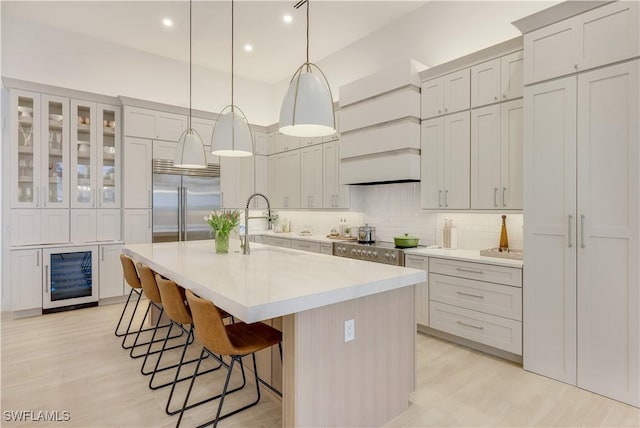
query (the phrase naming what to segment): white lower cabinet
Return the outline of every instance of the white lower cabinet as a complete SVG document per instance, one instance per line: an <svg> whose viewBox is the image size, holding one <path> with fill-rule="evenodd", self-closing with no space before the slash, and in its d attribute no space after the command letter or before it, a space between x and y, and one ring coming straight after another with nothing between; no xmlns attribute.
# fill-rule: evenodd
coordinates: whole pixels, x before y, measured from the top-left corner
<svg viewBox="0 0 640 428"><path fill-rule="evenodd" d="M140 210L134 209L126 209L124 212L124 244L152 243L152 211L144 209Z"/></svg>
<svg viewBox="0 0 640 428"><path fill-rule="evenodd" d="M429 289L428 293L429 303L429 327L517 355L522 355L522 269L510 267L436 258L429 258Z"/></svg>
<svg viewBox="0 0 640 428"><path fill-rule="evenodd" d="M305 241L295 240L291 240L291 248L294 249L304 251L319 253L321 252L321 247L320 243L316 242Z"/></svg>
<svg viewBox="0 0 640 428"><path fill-rule="evenodd" d="M416 323L425 326L429 326L429 285L428 281L426 281L415 285L415 303ZM425 257L413 255L405 255L405 267L424 270L428 273L428 257Z"/></svg>
<svg viewBox="0 0 640 428"><path fill-rule="evenodd" d="M12 209L10 213L10 222L11 226L10 237L11 246L42 244L50 244L65 243L69 242L69 209Z"/></svg>
<svg viewBox="0 0 640 428"><path fill-rule="evenodd" d="M41 249L30 249L26 250L10 250L11 270L11 310L16 311L42 308L43 288L43 262Z"/></svg>
<svg viewBox="0 0 640 428"><path fill-rule="evenodd" d="M120 296L124 295L124 280L120 256L122 249L122 244L99 245L99 295L100 299Z"/></svg>
<svg viewBox="0 0 640 428"><path fill-rule="evenodd" d="M268 245L287 248L291 248L291 240L287 238L283 238L271 236L263 236L262 243Z"/></svg>

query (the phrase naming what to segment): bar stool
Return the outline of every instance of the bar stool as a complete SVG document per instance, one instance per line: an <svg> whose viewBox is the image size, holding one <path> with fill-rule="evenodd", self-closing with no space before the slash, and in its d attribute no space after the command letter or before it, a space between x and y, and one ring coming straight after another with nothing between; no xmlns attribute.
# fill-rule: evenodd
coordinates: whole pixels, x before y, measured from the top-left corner
<svg viewBox="0 0 640 428"><path fill-rule="evenodd" d="M156 281L155 277L156 273L147 266L137 261L136 265L139 275L140 281L144 294L150 302L144 315L143 322L144 323L152 306L156 307L160 312L157 320L153 329L151 340L147 342L148 346L146 353L134 355L134 351L137 346L141 346L141 344L137 344L140 334L140 330L137 334L133 345L130 351L130 357L135 358L145 357L140 370L143 375L149 375L153 371L145 371L146 365L149 355L160 353L160 350L151 351L153 344L164 340L162 339L156 340L156 335L164 313L164 309ZM162 327L169 327L169 335L174 324L170 323ZM179 334L168 338L172 339L183 335L182 329ZM183 345L177 345L167 349L175 349ZM189 341L189 336L186 341Z"/></svg>
<svg viewBox="0 0 640 428"><path fill-rule="evenodd" d="M143 321L138 329L134 331L131 331L131 327L137 311L143 292L139 276L132 259L124 254L120 254L121 263L125 280L131 289L128 297L115 330L116 337L123 337L122 343L121 345L123 349L130 349L134 345L126 345L126 340L128 336L134 334L139 335L140 332L145 332L153 330L153 327L147 328L143 328L144 320ZM131 303L131 296L135 294L137 296L133 310L129 319L126 331L123 334L118 332L129 304ZM142 343L137 346L147 345L147 343Z"/></svg>
<svg viewBox="0 0 640 428"><path fill-rule="evenodd" d="M258 404L260 400L260 382L254 353L280 343L282 338L281 332L263 323L257 323L247 324L242 322L226 325L223 322L219 311L213 302L199 297L189 290L186 290L187 301L192 313L196 338L203 346L197 366L193 376L176 426L178 427L186 409L200 363L205 355L210 355L228 368L227 374L215 418L201 426L212 424L214 428L219 421ZM221 413L234 365L238 362L241 368L244 383L245 378L242 357L249 355L250 353L252 357L257 397L251 403L222 415ZM230 357L232 362L227 366L216 354Z"/></svg>
<svg viewBox="0 0 640 428"><path fill-rule="evenodd" d="M176 326L188 333L187 339L193 336L194 327L190 310L186 303L185 290L181 287L171 280L165 279L156 274L156 280L165 312ZM169 338L169 333L167 333L161 352L149 382L149 387L154 390L165 386L172 385L165 409L165 412L169 415L177 414L182 409L170 410L170 406L175 389L177 383L186 380L191 379L191 375L180 378L180 371L183 365L199 361L199 359L184 361L187 348L190 342L186 339L173 381L160 385L153 385L153 381L156 373L163 369L158 369ZM218 395L211 397L190 405L184 410L186 410L213 400L220 397L219 393ZM219 364L215 367L199 373L194 372L194 376L200 376L204 374L212 372L221 368L223 364ZM219 309L222 319L231 317L228 313ZM189 330L185 329L185 325L189 325Z"/></svg>

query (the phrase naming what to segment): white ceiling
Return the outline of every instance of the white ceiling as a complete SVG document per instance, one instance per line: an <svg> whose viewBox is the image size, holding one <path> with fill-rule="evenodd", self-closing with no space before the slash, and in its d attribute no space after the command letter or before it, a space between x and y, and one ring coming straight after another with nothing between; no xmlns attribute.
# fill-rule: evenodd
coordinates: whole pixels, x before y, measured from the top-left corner
<svg viewBox="0 0 640 428"><path fill-rule="evenodd" d="M2 8L3 19L9 19L13 15L140 50L185 62L189 61L189 2L184 0L172 1L3 1ZM272 84L289 78L305 58L305 8L293 9L294 1L262 1L236 0L235 5L235 74L258 81ZM310 3L310 62L316 62L424 5L427 1L339 1L315 0ZM193 63L225 72L230 71L231 39L231 2L227 0L194 0L193 5ZM163 18L171 18L175 25L166 29L162 24ZM286 14L292 15L294 21L285 25L282 17ZM252 43L254 52L245 52L244 43Z"/></svg>

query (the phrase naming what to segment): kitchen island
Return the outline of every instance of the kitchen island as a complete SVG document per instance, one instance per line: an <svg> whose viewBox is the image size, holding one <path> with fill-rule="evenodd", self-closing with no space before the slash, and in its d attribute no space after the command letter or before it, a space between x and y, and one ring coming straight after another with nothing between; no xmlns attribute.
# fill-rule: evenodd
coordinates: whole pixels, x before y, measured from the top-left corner
<svg viewBox="0 0 640 428"><path fill-rule="evenodd" d="M127 245L123 251L134 259L148 265L155 271L214 303L237 318L249 323L283 317L283 426L380 426L407 408L409 404L409 395L415 388L415 336L414 285L427 279L424 271L251 243L251 255L241 255L239 240L231 240L229 254L215 254L213 241L204 241ZM354 320L354 340L345 342L345 324L346 320Z"/></svg>

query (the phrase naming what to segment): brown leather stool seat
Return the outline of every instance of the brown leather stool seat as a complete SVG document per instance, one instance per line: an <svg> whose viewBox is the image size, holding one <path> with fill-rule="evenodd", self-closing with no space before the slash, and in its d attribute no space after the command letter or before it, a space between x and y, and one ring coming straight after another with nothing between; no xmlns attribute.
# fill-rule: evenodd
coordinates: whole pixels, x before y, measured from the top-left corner
<svg viewBox="0 0 640 428"><path fill-rule="evenodd" d="M186 303L185 290L174 282L174 281L162 278L160 275L156 275L156 280L165 312L174 324L188 333L188 338L193 336L194 329L193 322L190 310ZM180 371L183 365L199 361L199 359L184 361L187 348L190 342L187 340L184 345L173 382L166 383L161 385L153 385L153 381L163 355L169 335L169 333L167 333L163 347L150 380L149 385L151 389L157 389L165 386L172 385L165 409L166 414L172 415L181 411L181 409L174 410L170 410L171 403L175 388L177 383L191 378L191 375L180 378ZM211 401L219 397L220 395L205 399L190 405L189 408ZM220 369L223 364L219 364L215 367L196 374L199 376ZM227 312L221 311L223 319L230 316ZM184 326L189 325L188 329Z"/></svg>
<svg viewBox="0 0 640 428"><path fill-rule="evenodd" d="M155 277L156 273L147 266L137 261L136 266L139 276L142 289L144 294L150 302L145 313L143 320L143 325L147 318L152 305L160 311L153 329L153 334L150 341L145 343L148 345L145 353L134 355L134 350L144 344L139 344L140 330L137 334L133 345L130 351L130 356L133 358L145 357L140 370L143 375L148 375L154 372L145 370L146 364L149 356L160 353L161 349L152 351L152 345L165 340L163 339L156 339L157 332L160 327L164 312L161 297ZM167 335L170 335L174 323L170 323L161 327L169 327ZM178 335L168 336L169 339L173 339L182 336L184 332L181 329ZM180 344L167 349L174 349L184 346Z"/></svg>
<svg viewBox="0 0 640 428"><path fill-rule="evenodd" d="M152 331L153 327L143 329L144 319L138 329L132 329L132 325L143 293L142 285L133 260L125 254L120 254L120 258L122 266L124 278L131 289L115 330L115 335L123 338L121 346L125 349L132 349L133 345L126 344L127 337L136 333L136 338L142 332ZM119 332L123 320L128 307L132 301L131 297L136 294L135 304L127 325L125 332ZM135 346L145 346L149 343L140 343Z"/></svg>
<svg viewBox="0 0 640 428"><path fill-rule="evenodd" d="M263 323L248 324L241 322L228 325L224 324L219 309L210 301L199 297L189 290L186 290L186 295L194 323L196 338L203 346L195 373L197 373L201 361L207 354L219 360L221 364L227 365L216 354L227 356L231 358L224 386L220 395L220 400L215 418L201 426L212 424L214 428L220 420L256 405L260 400L260 385L255 356L255 352L280 343L282 338L281 332ZM240 364L244 387L245 381L245 374L241 358L250 354L252 357L256 389L256 399L248 404L228 412L223 415L221 413L235 362ZM185 411L188 407L188 400L196 378L194 374L177 424L179 425Z"/></svg>

